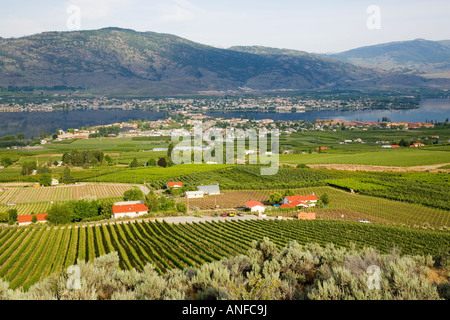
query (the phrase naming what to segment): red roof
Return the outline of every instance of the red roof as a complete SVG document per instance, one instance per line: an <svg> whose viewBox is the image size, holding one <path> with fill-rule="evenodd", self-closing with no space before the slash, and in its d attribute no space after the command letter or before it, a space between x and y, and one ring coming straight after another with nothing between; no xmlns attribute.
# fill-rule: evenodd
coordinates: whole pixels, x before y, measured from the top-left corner
<svg viewBox="0 0 450 320"><path fill-rule="evenodd" d="M245 203L246 206L250 208L257 207L255 206L260 206L265 207L261 202L255 201L249 201Z"/></svg>
<svg viewBox="0 0 450 320"><path fill-rule="evenodd" d="M32 220L33 215L21 215L17 217L18 223L24 223L31 222ZM49 214L47 213L44 213L40 214L35 214L36 217L38 222L41 221L47 221L46 218L46 216Z"/></svg>
<svg viewBox="0 0 450 320"><path fill-rule="evenodd" d="M168 182L167 184L168 188L174 187L177 186L181 187L183 186L182 182Z"/></svg>
<svg viewBox="0 0 450 320"><path fill-rule="evenodd" d="M392 148L397 147L401 147L398 145L391 145Z"/></svg>
<svg viewBox="0 0 450 320"><path fill-rule="evenodd" d="M123 205L117 205L113 206L113 212L114 214L119 213L136 212L139 212L148 211L148 207L144 204L138 203L139 204Z"/></svg>
<svg viewBox="0 0 450 320"><path fill-rule="evenodd" d="M294 206L290 204L284 204L279 207L281 208L294 208Z"/></svg>
<svg viewBox="0 0 450 320"><path fill-rule="evenodd" d="M308 206L308 204L306 202L297 200L295 200L289 203L289 204L293 206L299 206L301 205Z"/></svg>
<svg viewBox="0 0 450 320"><path fill-rule="evenodd" d="M297 195L293 195L295 196L286 196L286 198L289 202L290 203L293 201L302 201L300 202L309 201L317 201L318 199L316 195L307 195L303 196Z"/></svg>

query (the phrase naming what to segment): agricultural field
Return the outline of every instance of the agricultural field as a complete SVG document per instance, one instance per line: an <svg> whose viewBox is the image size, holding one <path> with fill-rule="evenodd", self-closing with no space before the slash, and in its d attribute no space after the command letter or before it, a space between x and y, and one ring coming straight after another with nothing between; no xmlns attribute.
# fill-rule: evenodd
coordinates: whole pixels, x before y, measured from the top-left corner
<svg viewBox="0 0 450 320"><path fill-rule="evenodd" d="M102 185L83 184L57 187L38 187L6 188L0 195L0 213L12 208L17 209L19 215L27 214L32 212L37 213L42 213L47 211L51 206L53 202L60 202L81 199L85 197L110 198L121 197L125 191L130 189L134 186L119 184L108 184ZM13 206L7 206L12 203L16 205Z"/></svg>
<svg viewBox="0 0 450 320"><path fill-rule="evenodd" d="M96 177L95 180L99 182L135 183L147 183L158 180L165 180L163 179L173 178L184 175L188 175L194 173L203 173L207 174L210 171L226 168L233 165L221 164L183 164L165 168L159 167L151 167L131 169L113 173L106 174ZM89 178L85 181L92 181L92 178Z"/></svg>
<svg viewBox="0 0 450 320"><path fill-rule="evenodd" d="M450 236L448 232L413 228L381 225L370 225L351 222L316 220L318 221L282 221L259 219L261 220L169 224L165 222L138 222L67 228L47 228L42 226L6 228L0 232L0 277L9 282L11 288L22 288L26 290L33 284L55 272L61 271L79 260L92 261L96 257L115 251L119 253L121 269L142 269L146 263L152 263L158 273L164 274L166 270L176 268L182 269L244 253L250 248L252 241L266 237L281 247L293 239L301 244L316 243L321 245L332 244L347 247L353 243L359 248L372 246L385 254L394 248L400 249L402 254L428 254L437 256L450 245Z"/></svg>
<svg viewBox="0 0 450 320"><path fill-rule="evenodd" d="M314 187L308 188L292 189L297 194L306 195L314 193L319 197L325 193L329 194L330 203L325 209L310 209L310 211L316 212L318 219L331 219L356 220L365 219L374 222L378 222L394 224L417 225L422 226L425 222L434 227L450 226L450 211L445 210L441 210L420 205L357 194L351 194L345 191L330 187ZM276 192L283 194L285 190L273 189L268 190L226 191L222 191L221 195L207 196L203 198L193 199L180 199L188 204L190 210L205 210L210 211L228 209L234 209L243 207L245 202L252 200L259 201L266 205L271 193ZM278 215L275 209L271 214Z"/></svg>
<svg viewBox="0 0 450 320"><path fill-rule="evenodd" d="M294 154L280 155L280 163L301 164L357 164L366 165L389 166L397 166L401 167L418 166L424 165L445 164L450 162L450 148L446 151L435 151L415 149L390 149L366 152L353 153L349 152L339 153L322 151L322 153L304 154Z"/></svg>

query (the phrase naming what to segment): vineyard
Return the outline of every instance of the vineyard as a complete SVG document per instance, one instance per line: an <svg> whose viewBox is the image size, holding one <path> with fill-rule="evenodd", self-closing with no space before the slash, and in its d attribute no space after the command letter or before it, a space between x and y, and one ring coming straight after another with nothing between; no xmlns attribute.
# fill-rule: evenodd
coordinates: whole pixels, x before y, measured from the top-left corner
<svg viewBox="0 0 450 320"><path fill-rule="evenodd" d="M319 197L326 192L329 196L330 202L326 209L311 209L317 213L317 218L329 218L336 217L336 210L351 212L351 214L346 214L343 212L345 220L355 220L366 219L375 222L382 222L396 224L418 225L422 226L425 222L434 227L450 226L450 212L446 210L441 210L420 205L368 196L364 195L354 194L330 187L313 187L309 188L292 189L297 194L306 195L314 193ZM226 191L222 191L220 195L194 199L181 199L189 204L189 210L201 210L232 209L243 207L244 203L251 200L259 201L267 205L267 201L271 193L278 192L283 194L284 190L274 189L268 190ZM332 212L327 212L331 210L335 210Z"/></svg>
<svg viewBox="0 0 450 320"><path fill-rule="evenodd" d="M151 185L156 188L162 188L169 181L181 181L185 185L189 185L194 186L198 185L219 184L221 189L234 190L245 190L294 188L310 186L317 186L326 185L325 179L333 178L326 173L318 170L300 169L289 167L280 167L278 171L275 175L261 175L261 166L255 166L247 165L245 166L237 166L206 172L197 172L185 175L180 175L165 179L153 181Z"/></svg>
<svg viewBox="0 0 450 320"><path fill-rule="evenodd" d="M384 253L388 252L393 248L399 248L402 254L425 254L438 255L450 245L450 236L448 232L412 228L337 221L302 221L250 220L248 221L214 222L175 224L169 224L165 222L136 222L125 224L113 224L84 227L51 229L43 226L7 228L0 232L0 277L9 282L11 288L23 287L25 290L35 283L55 272L60 271L76 263L77 259L91 261L96 257L115 251L119 253L121 269L142 269L146 263L152 263L158 273L164 274L166 270L174 268L181 269L244 253L250 248L252 241L267 237L281 247L293 239L301 244L312 243L323 245L330 243L346 247L353 243L359 248L371 246Z"/></svg>
<svg viewBox="0 0 450 320"><path fill-rule="evenodd" d="M213 184L219 184L222 190L264 190L311 187L328 185L348 190L353 189L361 194L423 205L429 207L446 210L450 210L450 175L446 173L412 172L403 173L393 172L373 172L330 170L324 169L305 169L289 167L280 167L278 173L274 175L264 176L260 174L261 166L236 166L204 172L196 172L188 174L183 174L150 182L153 188L162 189L170 181L181 181L186 186L193 186Z"/></svg>
<svg viewBox="0 0 450 320"><path fill-rule="evenodd" d="M80 199L89 196L93 196L97 198L114 198L121 197L125 191L131 189L132 185L94 185L86 184L84 185L79 185L59 187L42 187L36 188L32 187L22 188L6 188L0 195L0 212L4 212L12 208L17 209L19 215L28 214L32 212L37 213L44 213L50 208L53 202L60 202ZM14 202L13 207L7 205Z"/></svg>

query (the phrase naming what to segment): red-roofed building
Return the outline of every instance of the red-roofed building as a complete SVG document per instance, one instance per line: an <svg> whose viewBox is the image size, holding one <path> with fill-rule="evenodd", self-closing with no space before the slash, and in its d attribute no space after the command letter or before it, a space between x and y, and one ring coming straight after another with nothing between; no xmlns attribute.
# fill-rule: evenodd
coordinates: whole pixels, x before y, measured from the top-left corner
<svg viewBox="0 0 450 320"><path fill-rule="evenodd" d="M326 150L329 148L327 147L320 147L321 150ZM319 150L319 147L317 147L316 150Z"/></svg>
<svg viewBox="0 0 450 320"><path fill-rule="evenodd" d="M306 207L304 208L314 207L318 200L317 196L315 195L306 195L302 196L298 195L293 195L295 196L286 196L282 201L283 204L288 204L292 206L293 207Z"/></svg>
<svg viewBox="0 0 450 320"><path fill-rule="evenodd" d="M245 203L245 206L251 210L251 212L260 212L260 213L265 211L265 207L261 202L255 201L249 201Z"/></svg>
<svg viewBox="0 0 450 320"><path fill-rule="evenodd" d="M113 210L113 218L117 218L115 219L126 217L137 217L148 213L148 207L144 204L139 201L132 201L128 202L119 202L114 204L112 208Z"/></svg>
<svg viewBox="0 0 450 320"><path fill-rule="evenodd" d="M183 187L183 183L181 182L168 182L167 184L167 188L171 188L171 187L175 188L179 188Z"/></svg>
<svg viewBox="0 0 450 320"><path fill-rule="evenodd" d="M391 145L391 148L400 148L400 146L398 145Z"/></svg>
<svg viewBox="0 0 450 320"><path fill-rule="evenodd" d="M413 143L413 144L409 146L411 147L417 147L426 146L422 143Z"/></svg>
<svg viewBox="0 0 450 320"><path fill-rule="evenodd" d="M46 213L41 213L43 214L25 215L21 215L17 217L18 223L20 226L24 225L28 225L32 223L32 217L35 216L36 216L37 220L37 222L42 223L48 222L46 218L48 214Z"/></svg>

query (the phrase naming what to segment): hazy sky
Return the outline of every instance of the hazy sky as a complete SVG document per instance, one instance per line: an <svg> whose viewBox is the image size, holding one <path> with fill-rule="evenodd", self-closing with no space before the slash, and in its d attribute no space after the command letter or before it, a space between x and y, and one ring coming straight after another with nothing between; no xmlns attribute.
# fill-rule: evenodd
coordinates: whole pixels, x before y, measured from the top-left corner
<svg viewBox="0 0 450 320"><path fill-rule="evenodd" d="M417 1L395 0L343 0L339 1L323 0L310 1L288 0L269 1L265 0L64 0L43 0L39 1L23 0L2 0L2 9L0 13L0 37L19 37L45 31L70 31L67 21L83 30L100 28L112 26L133 29L139 31L151 31L174 34L200 43L222 47L229 47L233 45L257 45L302 50L310 52L339 52L357 47L393 41L408 40L419 38L434 40L450 39L450 0ZM74 19L73 10L69 14L67 9L73 5L80 9L79 24ZM368 12L368 7L374 5L379 9L379 16L373 11ZM369 29L367 25L368 19L375 26L380 28Z"/></svg>

